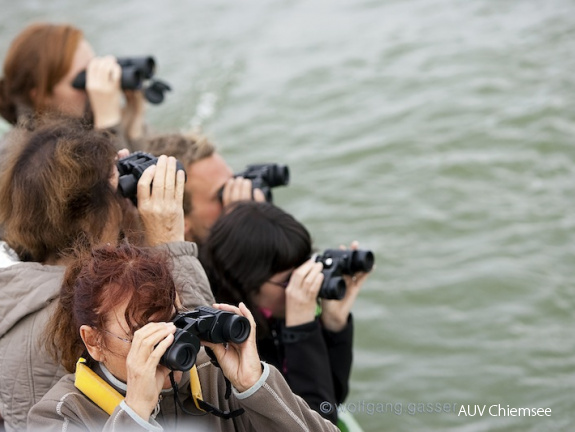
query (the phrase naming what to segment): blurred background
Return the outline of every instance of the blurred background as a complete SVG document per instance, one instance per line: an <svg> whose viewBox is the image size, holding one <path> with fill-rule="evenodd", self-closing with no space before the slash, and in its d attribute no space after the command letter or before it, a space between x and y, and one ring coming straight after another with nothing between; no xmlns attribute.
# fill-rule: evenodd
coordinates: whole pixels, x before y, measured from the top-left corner
<svg viewBox="0 0 575 432"><path fill-rule="evenodd" d="M290 165L291 185L274 190L275 202L307 225L319 250L354 241L375 252L377 266L355 305L355 350L351 389L347 407L365 430L567 431L575 420L575 340L573 336L575 225L573 196L575 173L575 2L571 1L341 0L225 1L221 0L165 1L1 0L0 53L3 62L10 41L28 23L41 20L72 23L83 29L98 55L154 55L158 64L157 77L173 85L163 105L149 107L147 117L152 128L161 132L201 127L214 141L235 172L254 162L275 162ZM460 406L469 404L552 409L552 417L458 417ZM452 404L451 412L410 412L407 404Z"/></svg>

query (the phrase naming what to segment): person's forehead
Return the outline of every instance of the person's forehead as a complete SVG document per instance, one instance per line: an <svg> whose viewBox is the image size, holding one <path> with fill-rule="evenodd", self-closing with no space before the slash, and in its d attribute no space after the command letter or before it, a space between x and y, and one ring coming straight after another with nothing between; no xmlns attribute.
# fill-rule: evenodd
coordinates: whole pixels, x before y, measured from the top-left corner
<svg viewBox="0 0 575 432"><path fill-rule="evenodd" d="M95 54L90 44L83 38L78 45L72 63L71 68L68 75L72 75L75 77L78 73L87 68L88 64Z"/></svg>
<svg viewBox="0 0 575 432"><path fill-rule="evenodd" d="M211 157L204 158L189 165L187 172L189 185L200 185L207 188L216 187L220 187L233 174L231 169L220 155L214 153Z"/></svg>

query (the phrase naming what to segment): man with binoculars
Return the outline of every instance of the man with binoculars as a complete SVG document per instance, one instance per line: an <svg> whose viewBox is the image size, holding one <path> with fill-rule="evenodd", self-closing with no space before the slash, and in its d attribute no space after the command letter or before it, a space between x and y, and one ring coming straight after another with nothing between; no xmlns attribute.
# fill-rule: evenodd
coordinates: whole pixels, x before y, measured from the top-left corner
<svg viewBox="0 0 575 432"><path fill-rule="evenodd" d="M157 156L163 154L175 157L183 166L187 175L184 197L185 240L196 242L200 247L208 234L211 227L222 213L225 206L236 201L252 201L262 202L271 199L270 187L278 186L289 182L289 170L285 166L270 164L269 174L265 167L256 167L234 175L232 170L207 137L197 134L169 134L147 138L146 150Z"/></svg>

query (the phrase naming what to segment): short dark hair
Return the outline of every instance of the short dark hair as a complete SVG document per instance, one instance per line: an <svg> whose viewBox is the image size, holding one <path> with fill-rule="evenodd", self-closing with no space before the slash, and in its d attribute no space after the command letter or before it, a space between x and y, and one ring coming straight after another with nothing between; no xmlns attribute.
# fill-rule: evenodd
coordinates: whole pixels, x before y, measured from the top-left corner
<svg viewBox="0 0 575 432"><path fill-rule="evenodd" d="M206 271L217 301L235 304L243 301L254 314L258 325L265 333L267 326L264 318L253 301L253 296L257 294L265 281L275 274L301 265L310 257L312 250L312 241L308 230L290 214L267 202L242 201L232 204L229 210L218 219L212 227L208 237L200 250L200 260Z"/></svg>

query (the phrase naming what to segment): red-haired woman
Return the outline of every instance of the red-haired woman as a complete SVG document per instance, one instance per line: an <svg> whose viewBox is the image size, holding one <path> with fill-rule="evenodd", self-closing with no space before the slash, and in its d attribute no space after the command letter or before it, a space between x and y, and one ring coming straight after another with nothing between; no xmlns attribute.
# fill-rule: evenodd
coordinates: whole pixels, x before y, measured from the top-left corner
<svg viewBox="0 0 575 432"><path fill-rule="evenodd" d="M72 371L79 356L84 355L88 361L79 364L77 372L63 377L31 410L28 419L28 431L159 430L259 431L279 430L337 431L336 427L309 408L302 399L294 395L278 370L260 362L255 341L255 321L246 306L213 305L218 309L238 314L247 318L251 326L250 336L242 343L215 344L203 342L214 351L219 368L201 351L193 371L171 371L160 363L163 355L173 342L176 328L171 319L181 308L166 256L153 250L122 244L97 248L69 263L64 279L57 308L48 327L46 339L68 370ZM101 400L91 392L97 387L116 394L116 402L108 406L109 399ZM86 374L86 366L100 378L80 380L79 373ZM200 392L204 405L196 406L192 393ZM190 376L199 378L191 389Z"/></svg>
<svg viewBox="0 0 575 432"><path fill-rule="evenodd" d="M31 132L18 130L20 136L10 135L14 140L0 170L0 223L5 229L5 242L18 253L21 262L0 269L0 406L8 431L25 429L27 412L66 372L42 350L39 343L47 319L55 304L67 260L68 251L79 243L87 249L105 243L115 244L125 232L126 215L137 216L142 225L146 244L166 249L174 263L174 275L177 286L182 289L182 303L188 307L212 303L213 299L205 274L197 259L197 245L184 241L182 200L184 184L184 173L176 170L176 160L163 156L143 173L138 183L138 205L136 210L130 201L117 195L118 173L115 161L117 154L108 134L66 123L41 127Z"/></svg>
<svg viewBox="0 0 575 432"><path fill-rule="evenodd" d="M142 134L143 128L144 102L140 91L127 93L126 106L122 113L121 69L113 56L96 57L94 51L79 29L65 24L34 23L28 26L14 39L4 61L3 76L0 80L0 114L12 125L20 124L32 129L42 117L64 116L83 119L92 123L95 129L110 129L117 133L120 126L124 129L123 136L126 140L128 149L133 150ZM85 90L76 89L71 85L77 75L83 70L87 71ZM126 145L121 139L118 149Z"/></svg>

